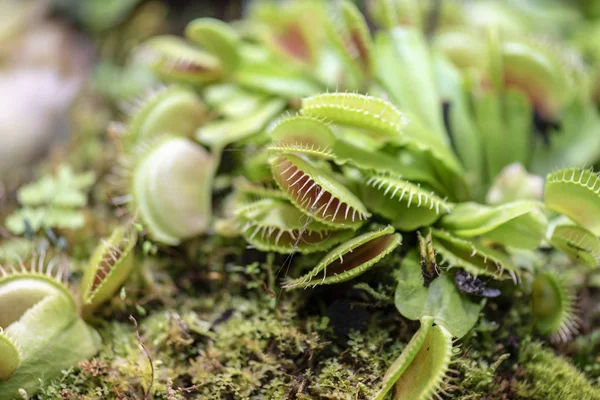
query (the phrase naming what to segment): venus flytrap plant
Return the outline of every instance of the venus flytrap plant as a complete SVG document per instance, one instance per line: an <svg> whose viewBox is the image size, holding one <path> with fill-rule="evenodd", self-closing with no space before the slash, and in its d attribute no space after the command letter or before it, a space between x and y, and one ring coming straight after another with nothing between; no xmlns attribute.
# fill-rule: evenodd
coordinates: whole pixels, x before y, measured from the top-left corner
<svg viewBox="0 0 600 400"><path fill-rule="evenodd" d="M552 273L544 272L536 275L532 284L532 311L535 318L535 325L537 330L544 335L549 335L551 340L555 342L569 342L577 332L581 322L577 315L578 311L576 304L576 298L563 279Z"/></svg>
<svg viewBox="0 0 600 400"><path fill-rule="evenodd" d="M171 85L153 90L135 102L131 106L127 106L127 123L122 134L122 143L128 150L137 145L141 142L166 133L170 133L190 137L206 117L207 111L206 107L199 97L191 90L182 86Z"/></svg>
<svg viewBox="0 0 600 400"><path fill-rule="evenodd" d="M318 263L316 267L305 275L285 282L283 288L290 289L313 287L320 285L342 282L356 277L373 267L381 260L392 252L395 248L401 244L402 237L394 231L393 227L389 227L360 235L338 246L332 250Z"/></svg>
<svg viewBox="0 0 600 400"><path fill-rule="evenodd" d="M39 389L39 377L49 378L58 375L63 370L95 354L100 347L100 337L94 329L84 323L79 314L76 300L66 285L65 264L57 266L57 258L46 264L43 256L38 259L34 259L27 264L0 267L0 347L2 351L0 361L0 397L8 399L19 397L19 390L24 390L29 395L34 395Z"/></svg>
<svg viewBox="0 0 600 400"><path fill-rule="evenodd" d="M335 230L326 225L311 219L287 201L273 198L265 198L240 207L236 211L235 219L240 227L239 229L248 242L261 251L273 251L286 254L297 252L302 253L311 253L325 250L351 237L353 232L351 229Z"/></svg>
<svg viewBox="0 0 600 400"><path fill-rule="evenodd" d="M257 35L265 46L293 65L300 66L313 66L318 63L319 54L318 41L324 34L320 24L315 24L315 19L320 22L324 20L326 11L321 1L310 0L305 2L289 2L285 6L270 2L258 3L251 7L249 18L257 23Z"/></svg>
<svg viewBox="0 0 600 400"><path fill-rule="evenodd" d="M117 227L108 239L103 239L97 247L90 259L81 282L81 294L82 312L85 318L89 318L98 307L111 298L127 278L133 268L134 258L133 250L137 239L137 232L131 227Z"/></svg>
<svg viewBox="0 0 600 400"><path fill-rule="evenodd" d="M337 124L352 126L363 129L365 134L380 140L401 140L402 129L408 122L407 118L392 104L381 99L353 93L327 93L309 97L302 99L301 114L329 120Z"/></svg>
<svg viewBox="0 0 600 400"><path fill-rule="evenodd" d="M328 125L317 119L303 116L296 116L283 118L273 123L269 130L272 143L266 147L267 151L275 154L282 153L296 153L315 158L333 159L337 158L334 152L336 141L336 137Z"/></svg>
<svg viewBox="0 0 600 400"><path fill-rule="evenodd" d="M307 161L295 155L288 154L274 157L271 161L274 179L280 188L287 193L291 202L308 216L324 224L334 227L348 227L356 229L371 215L363 204L353 193L340 183L331 174L317 168Z"/></svg>
<svg viewBox="0 0 600 400"><path fill-rule="evenodd" d="M140 149L126 161L123 175L123 194L130 200L128 206L132 215L137 215L141 222L152 238L158 242L173 245L183 240L205 232L209 227L211 212L211 193L214 163L213 157L202 147L184 138L169 136L162 136L140 145Z"/></svg>
<svg viewBox="0 0 600 400"><path fill-rule="evenodd" d="M576 225L560 224L553 229L550 241L554 247L565 253L569 258L575 262L583 264L593 268L600 265L600 238L581 226Z"/></svg>
<svg viewBox="0 0 600 400"><path fill-rule="evenodd" d="M549 209L559 212L576 222L596 235L600 235L600 177L597 173L590 169L572 168L568 168L553 172L547 178L544 193L544 202Z"/></svg>
<svg viewBox="0 0 600 400"><path fill-rule="evenodd" d="M150 66L163 81L189 85L166 87L143 100L124 126L121 149L126 166L122 187L130 214L135 215L154 242L191 251L198 244L184 241L212 231L223 238L208 238L200 247L241 235L253 250L235 249L245 257L259 252L298 255L285 260L309 268L300 277L284 277L283 289L305 289L348 281L375 267L394 267L380 273L396 285L394 304L404 318L421 322L421 327L386 374L375 399L384 399L393 388L393 399L426 399L435 397L447 382L454 348L452 338L465 338L477 323L485 302L480 297L495 297L508 287L528 280L526 256L540 260L535 250L546 240L576 262L596 266L599 255L599 179L591 170L569 169L548 175L543 205L528 190L492 186L502 193L483 205L486 191L506 165L516 161L527 167L532 161L533 122L553 123L567 112L581 85L555 54L524 39L489 28L487 37L474 28L460 33L476 45L472 55L434 31L434 51L421 31L428 6L409 1L383 0L378 20L385 28L370 33L361 12L347 0L332 5L337 20L325 21L323 3L297 1L286 7L268 3L255 5L248 20L231 26L211 19L194 20L185 30L188 41L173 37L154 38L140 46L137 60ZM81 294L84 316L89 318L122 284L133 267L136 232L121 226L97 248L84 275ZM566 340L575 334L574 302L556 279L538 271L532 285L517 288L530 298L539 333ZM18 354L19 336L0 334L0 347L13 357L0 366L0 377L15 376L27 364L27 354ZM547 235L549 210L567 216L574 222L560 223ZM212 196L220 202L220 218L211 224ZM251 282L257 287L274 285L273 273L262 282ZM192 377L201 383L207 373L202 365ZM274 255L270 254L264 268L272 270ZM309 388L298 390L297 397L312 395ZM246 271L258 268L256 263L239 269ZM253 385L263 380L252 375ZM190 376L187 366L180 376ZM404 237L406 248L398 251Z"/></svg>
<svg viewBox="0 0 600 400"><path fill-rule="evenodd" d="M515 284L518 282L518 271L517 267L512 260L510 254L484 245L475 240L471 241L459 238L446 231L434 229L432 233L434 240L434 249L438 252L441 257L440 265L444 265L449 268L458 267L462 268L474 276L484 275L493 277L496 279L502 279L511 278Z"/></svg>
<svg viewBox="0 0 600 400"><path fill-rule="evenodd" d="M436 324L444 326L453 336L460 338L466 335L478 320L483 304L474 301L457 289L449 272L445 268L442 263L436 260L439 252L434 241L432 247L437 253L425 255L431 258L418 260L415 252L411 251L403 261L397 276L398 283L395 294L395 305L399 312L405 317L412 320L418 320L424 318L432 318ZM424 275L423 270L423 263L437 263L440 270L438 276Z"/></svg>
<svg viewBox="0 0 600 400"><path fill-rule="evenodd" d="M355 87L360 88L371 75L373 71L373 53L372 49L373 45L372 40L366 20L358 8L351 1L344 0L334 6L327 27L327 32L330 39L334 46L340 54L344 64L345 68L349 70L355 82Z"/></svg>
<svg viewBox="0 0 600 400"><path fill-rule="evenodd" d="M375 176L368 177L361 190L362 198L366 205L376 213L390 220L395 227L401 230L408 231L414 230L420 227L431 225L444 214L451 212L452 208L451 204L438 196L434 192L421 188L420 184L415 184L394 176Z"/></svg>
<svg viewBox="0 0 600 400"><path fill-rule="evenodd" d="M434 321L432 317L424 317L420 320L421 326L399 356L390 367L384 376L381 389L372 400L383 400L390 391L392 391L394 400L423 400L435 397L439 399L443 398L437 393L445 387L449 378L450 368L454 350L451 334L442 325L433 325Z"/></svg>
<svg viewBox="0 0 600 400"><path fill-rule="evenodd" d="M227 24L220 20L209 18L199 18L188 23L185 30L185 35L190 41L206 50L220 59L223 69L231 73L236 70L240 62L239 46L240 38L237 32Z"/></svg>

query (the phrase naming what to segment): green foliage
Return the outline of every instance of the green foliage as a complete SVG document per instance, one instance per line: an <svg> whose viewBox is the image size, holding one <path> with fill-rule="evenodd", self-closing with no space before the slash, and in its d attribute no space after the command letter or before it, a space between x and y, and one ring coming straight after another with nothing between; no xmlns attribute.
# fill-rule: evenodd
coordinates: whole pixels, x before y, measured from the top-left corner
<svg viewBox="0 0 600 400"><path fill-rule="evenodd" d="M481 302L474 302L465 295L458 291L451 277L447 273L442 273L431 282L428 287L424 286L421 265L408 255L403 261L397 278L398 284L395 295L395 304L402 315L409 319L418 320L424 317L433 317L435 323L444 326L454 337L462 338L476 323L483 305Z"/></svg>
<svg viewBox="0 0 600 400"><path fill-rule="evenodd" d="M85 220L81 209L87 204L87 193L95 181L95 174L91 172L75 174L68 165L62 165L55 175L45 175L37 181L21 187L18 192L18 200L22 208L7 217L5 223L8 230L15 234L22 234L28 231L34 233L43 228L52 228L77 229L83 227Z"/></svg>
<svg viewBox="0 0 600 400"><path fill-rule="evenodd" d="M590 332L591 344L536 344L544 336L565 341L576 335L579 323L573 290L585 296L581 325L596 326L597 280L600 180L592 168L566 168L542 177L559 165L591 165L600 159L598 98L597 46L586 39L578 7L555 2L542 8L537 2L426 2L399 0L357 2L307 0L254 2L243 20L230 24L210 18L193 19L184 29L185 36L151 36L161 27L167 13L163 3L127 1L75 6L71 12L93 32L103 31L98 52L104 60L91 86L113 102L139 95L143 86L178 83L149 92L131 107L121 123L110 124L110 143L98 135L115 104L76 112L80 133L69 148L71 165L84 166L101 176L87 205L93 174L76 175L67 167L17 191L21 207L5 221L10 232L30 236L42 228L62 228L74 246L70 255L88 266L82 278L78 264L69 278L80 286L80 306L64 287L56 293L26 281L28 290L0 291L0 318L19 310L31 332L21 333L12 324L0 336L0 378L12 397L18 385L41 399L69 398L348 399L423 399L439 396L462 399L521 398L597 398L597 390L585 380L598 381L596 337ZM12 239L1 244L2 258L18 264L30 247ZM50 310L20 301L40 292ZM94 331L79 318L97 322L104 341L99 351ZM551 346L570 356L587 377L552 352ZM455 357L455 339L461 341L464 353ZM548 33L555 36L542 42L532 36ZM132 222L110 217L127 213ZM56 327L61 321L70 323L68 330ZM116 232L98 245L97 238Z"/></svg>

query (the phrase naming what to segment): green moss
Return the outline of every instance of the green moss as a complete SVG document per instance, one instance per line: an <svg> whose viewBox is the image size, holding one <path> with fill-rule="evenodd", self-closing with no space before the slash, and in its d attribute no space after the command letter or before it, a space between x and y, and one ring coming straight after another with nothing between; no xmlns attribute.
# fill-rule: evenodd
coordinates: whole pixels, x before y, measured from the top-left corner
<svg viewBox="0 0 600 400"><path fill-rule="evenodd" d="M600 387L592 385L583 374L564 358L556 355L553 351L543 347L540 343L534 342L525 345L520 353L519 360L523 367L517 370L516 393L518 399L540 400L559 399L564 400L587 399L591 400L600 399Z"/></svg>

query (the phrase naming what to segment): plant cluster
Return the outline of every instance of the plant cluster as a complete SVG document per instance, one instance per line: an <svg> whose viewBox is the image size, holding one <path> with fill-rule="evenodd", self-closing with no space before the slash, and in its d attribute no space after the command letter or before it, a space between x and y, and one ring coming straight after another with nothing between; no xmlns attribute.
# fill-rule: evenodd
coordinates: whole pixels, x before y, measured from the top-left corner
<svg viewBox="0 0 600 400"><path fill-rule="evenodd" d="M555 12L492 3L426 2L395 0L368 1L366 14L350 0L331 3L306 0L282 3L256 2L244 20L230 24L208 17L187 24L184 37L157 35L141 43L131 55L131 67L149 70L162 83L124 106L127 115L108 129L119 160L105 180L109 199L128 221L115 220L112 235L98 244L79 283L78 304L68 288L51 277L54 264L40 260L0 268L0 350L9 357L0 358L0 397L17 397L20 389L39 396L115 396L181 398L362 398L371 399L486 398L500 392L504 398L600 399L592 360L580 362L588 377L537 341L543 339L556 346L567 346L577 335L595 330L598 316L577 304L576 288L598 289L589 281L600 263L600 176L591 165L600 159L600 125L593 49L574 32L564 40L536 37L537 23L573 31L583 17L575 7L555 5ZM45 179L20 191L18 199L43 198L44 204L83 207L88 181L63 169L55 180ZM138 315L145 316L144 299L120 290L129 277L156 310L140 325L142 332L101 321L135 306ZM14 234L32 228L30 218L20 211L6 220ZM62 370L94 355L101 346L97 332L87 324L98 324L106 342L98 357L60 375ZM313 309L320 296L334 299L326 311ZM77 228L41 219L37 227ZM156 302L180 310L176 313L157 311ZM206 299L198 300L199 282L205 282ZM57 326L41 336L35 325ZM42 384L30 376L58 379Z"/></svg>

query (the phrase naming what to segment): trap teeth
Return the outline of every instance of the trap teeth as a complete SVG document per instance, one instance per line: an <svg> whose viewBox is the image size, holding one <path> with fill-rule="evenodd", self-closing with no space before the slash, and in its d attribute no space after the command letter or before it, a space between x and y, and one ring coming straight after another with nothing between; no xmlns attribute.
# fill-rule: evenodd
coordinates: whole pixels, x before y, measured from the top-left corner
<svg viewBox="0 0 600 400"><path fill-rule="evenodd" d="M286 282L283 287L287 289L295 289L342 282L355 278L375 266L401 244L401 235L394 232L393 227L389 226L380 230L366 233L358 236L338 246L332 250L319 262L315 268L303 276Z"/></svg>

